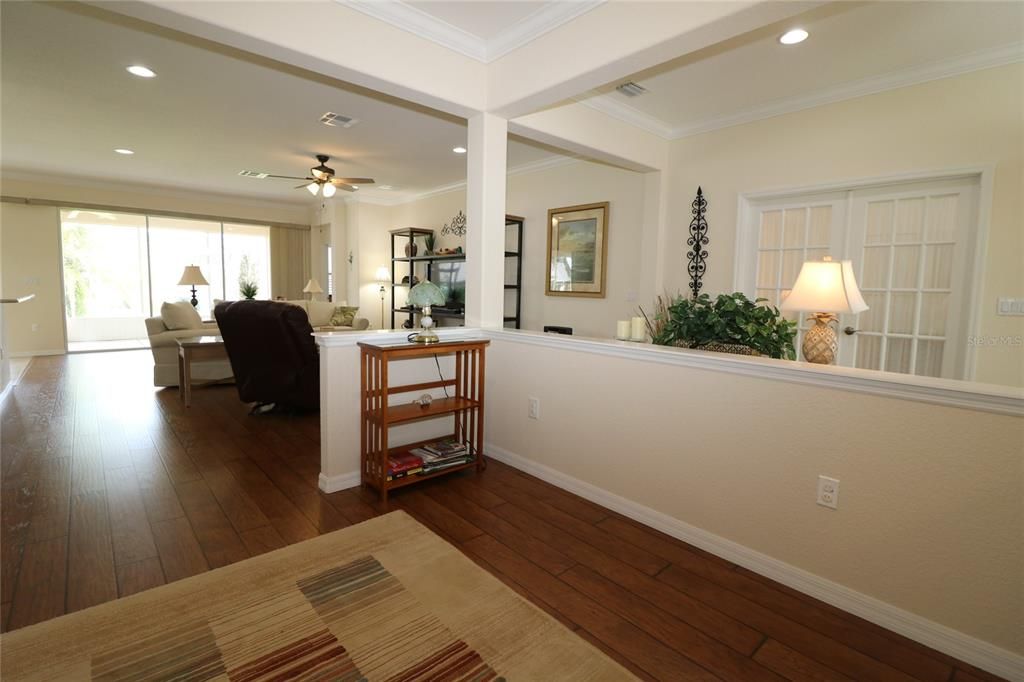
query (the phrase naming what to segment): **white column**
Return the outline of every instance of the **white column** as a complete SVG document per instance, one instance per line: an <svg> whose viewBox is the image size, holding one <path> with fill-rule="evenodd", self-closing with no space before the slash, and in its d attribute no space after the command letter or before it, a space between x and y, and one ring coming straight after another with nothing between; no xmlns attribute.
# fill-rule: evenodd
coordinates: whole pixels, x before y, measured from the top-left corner
<svg viewBox="0 0 1024 682"><path fill-rule="evenodd" d="M507 121L492 114L480 113L468 119L466 274L466 326L501 327L503 323L504 291L504 251L505 241Z"/></svg>

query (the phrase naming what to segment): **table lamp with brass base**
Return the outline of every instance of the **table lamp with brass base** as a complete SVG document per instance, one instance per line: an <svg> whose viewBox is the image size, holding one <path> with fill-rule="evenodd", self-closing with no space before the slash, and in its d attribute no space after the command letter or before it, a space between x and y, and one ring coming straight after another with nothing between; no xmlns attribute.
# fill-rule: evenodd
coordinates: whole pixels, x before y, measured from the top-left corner
<svg viewBox="0 0 1024 682"><path fill-rule="evenodd" d="M427 344L440 342L439 337L432 330L434 322L431 316L431 306L436 305L440 306L445 304L446 298L442 290L430 281L424 281L410 288L407 305L423 308L420 320L421 331L412 338L414 342Z"/></svg>
<svg viewBox="0 0 1024 682"><path fill-rule="evenodd" d="M191 303L194 308L198 307L197 291L196 286L209 286L208 282L197 265L189 265L184 268L183 273L178 283L180 285L187 286L191 286Z"/></svg>
<svg viewBox="0 0 1024 682"><path fill-rule="evenodd" d="M809 320L814 320L814 325L805 333L801 350L806 361L818 364L834 364L838 354L838 340L833 323L838 321L838 313L857 314L868 309L855 280L851 261L837 262L826 256L822 261L808 261L804 263L792 290L780 306L781 311L814 311Z"/></svg>

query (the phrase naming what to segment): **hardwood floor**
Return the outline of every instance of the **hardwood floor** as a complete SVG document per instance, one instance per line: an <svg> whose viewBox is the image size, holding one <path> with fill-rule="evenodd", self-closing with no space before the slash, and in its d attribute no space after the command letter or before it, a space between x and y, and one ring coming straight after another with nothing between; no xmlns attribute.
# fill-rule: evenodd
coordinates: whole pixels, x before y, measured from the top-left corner
<svg viewBox="0 0 1024 682"><path fill-rule="evenodd" d="M0 434L2 486L0 501L0 598L3 630L7 631L164 584L360 522L385 512L371 493L355 489L327 495L316 488L319 465L319 417L249 416L232 385L196 389L190 410L180 404L176 390L154 390L150 384L151 354L139 351L36 358L4 404ZM492 460L485 473L455 475L396 492L390 504L414 516L512 588L646 680L992 680L997 678L734 565Z"/></svg>

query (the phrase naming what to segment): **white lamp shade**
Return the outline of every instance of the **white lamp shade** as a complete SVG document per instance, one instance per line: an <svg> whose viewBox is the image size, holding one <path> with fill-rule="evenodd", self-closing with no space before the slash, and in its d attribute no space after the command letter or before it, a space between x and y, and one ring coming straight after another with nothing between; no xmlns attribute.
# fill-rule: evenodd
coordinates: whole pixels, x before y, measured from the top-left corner
<svg viewBox="0 0 1024 682"><path fill-rule="evenodd" d="M336 192L336 188L333 184L329 183L324 183L322 190L323 196L326 198L330 198L334 196Z"/></svg>
<svg viewBox="0 0 1024 682"><path fill-rule="evenodd" d="M806 311L856 314L868 309L856 283L851 260L837 262L827 258L822 261L809 261L805 262L790 293L782 303L780 309L784 311Z"/></svg>
<svg viewBox="0 0 1024 682"><path fill-rule="evenodd" d="M311 293L315 294L324 292L316 279L310 279L307 283L303 290L304 293Z"/></svg>
<svg viewBox="0 0 1024 682"><path fill-rule="evenodd" d="M178 285L197 286L201 285L205 286L209 284L202 273L199 266L193 265L187 265L184 270Z"/></svg>
<svg viewBox="0 0 1024 682"><path fill-rule="evenodd" d="M306 185L306 189L313 195L316 196L319 191L319 184L315 182L311 182L310 184Z"/></svg>
<svg viewBox="0 0 1024 682"><path fill-rule="evenodd" d="M385 283L391 281L391 275L389 270L384 266L382 266L377 269L376 274L376 281L381 283Z"/></svg>

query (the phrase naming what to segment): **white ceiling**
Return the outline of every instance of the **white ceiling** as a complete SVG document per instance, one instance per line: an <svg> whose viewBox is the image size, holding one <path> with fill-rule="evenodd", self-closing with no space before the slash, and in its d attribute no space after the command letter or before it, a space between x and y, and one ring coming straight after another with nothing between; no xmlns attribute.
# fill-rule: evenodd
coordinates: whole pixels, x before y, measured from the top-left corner
<svg viewBox="0 0 1024 682"><path fill-rule="evenodd" d="M315 163L314 153L326 153L340 176L369 176L396 189L389 192L370 186L359 189L364 197L393 200L465 180L465 156L452 154L452 147L466 144L466 122L336 81L169 32L161 31L87 7L46 3L2 2L2 122L0 142L4 172L54 173L307 203L315 201L293 181L238 177L241 169L304 177ZM554 151L516 139L509 142L508 163L511 168L556 159ZM361 120L351 129L324 126L318 119L328 110ZM144 63L159 74L152 80L129 76L125 66ZM119 146L137 151L132 157L113 153Z"/></svg>
<svg viewBox="0 0 1024 682"><path fill-rule="evenodd" d="M542 1L506 1L482 2L419 0L408 0L403 3L485 41L491 40L516 23L525 19L535 12L555 3Z"/></svg>
<svg viewBox="0 0 1024 682"><path fill-rule="evenodd" d="M833 3L808 12L794 20L756 31L609 84L597 91L601 96L586 102L668 137L677 137L930 79L1024 59L1024 2L922 2ZM799 45L783 46L776 40L783 31L799 25L809 31L810 37ZM650 89L648 93L631 99L614 90L616 85L630 79Z"/></svg>

